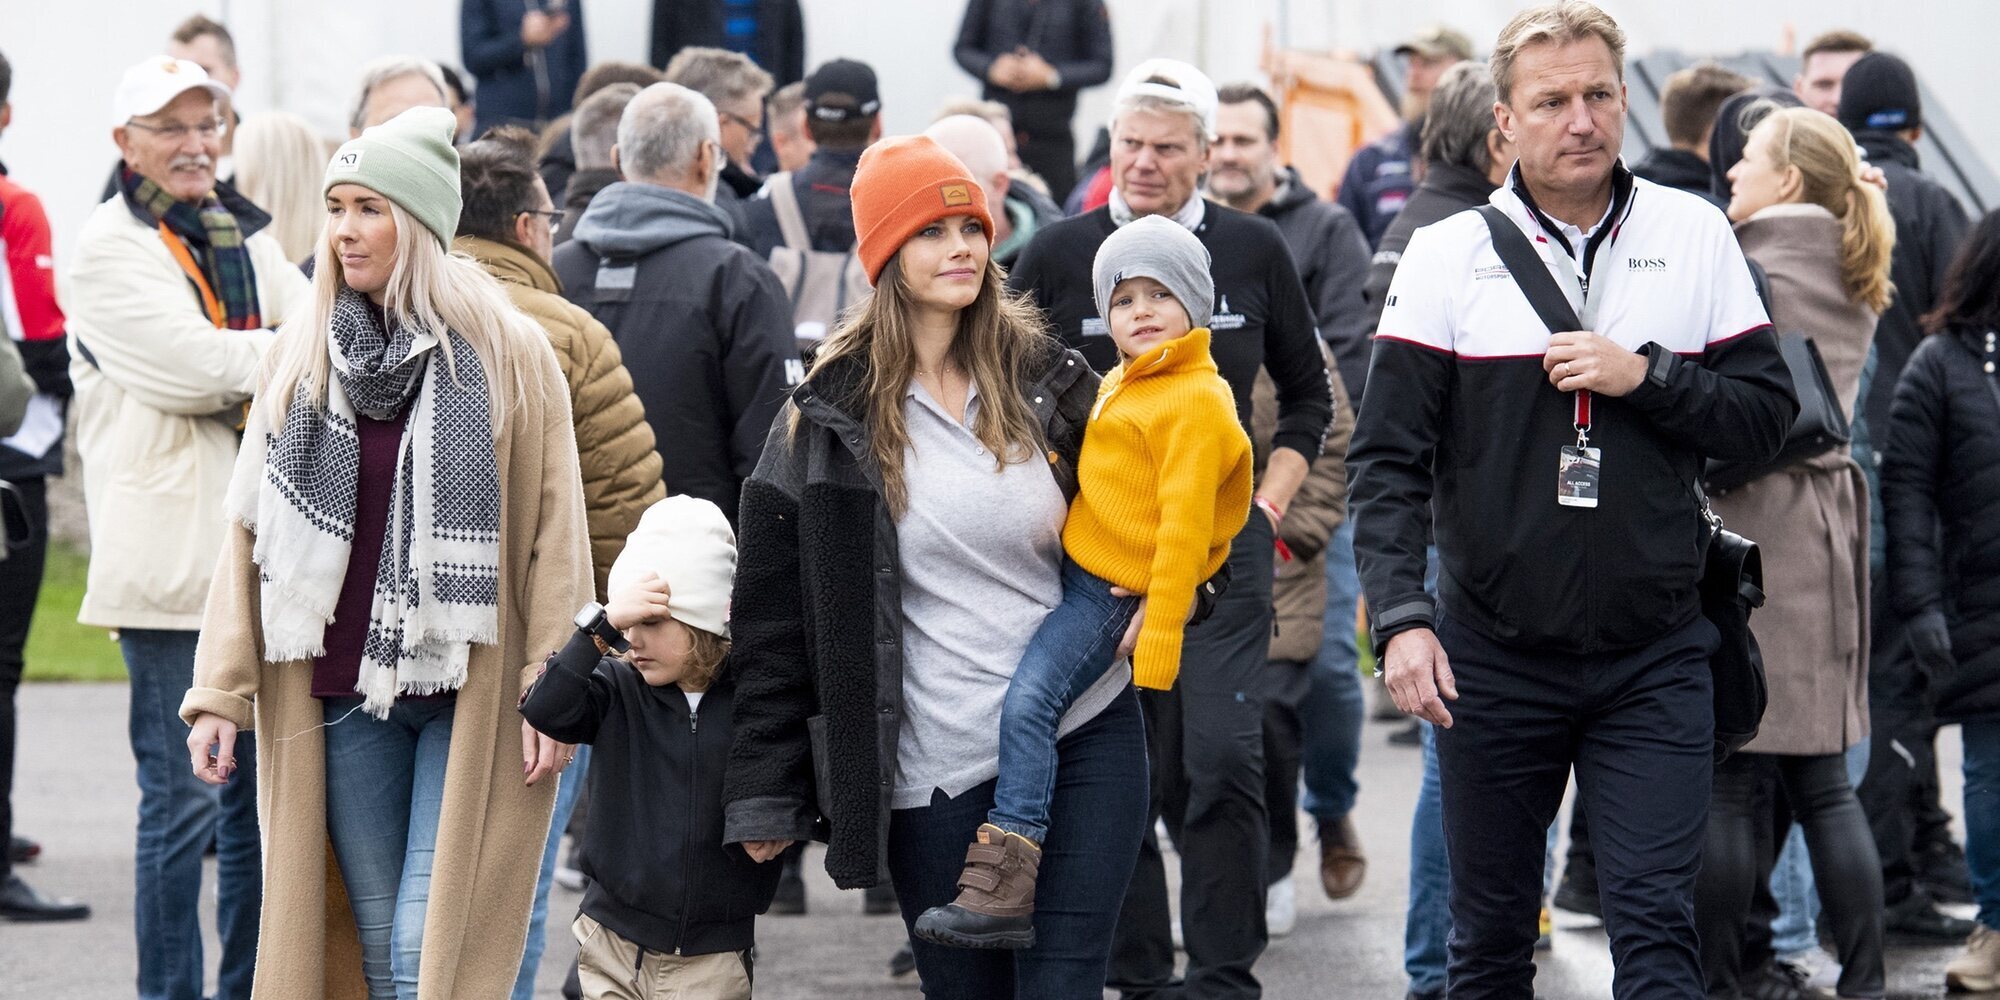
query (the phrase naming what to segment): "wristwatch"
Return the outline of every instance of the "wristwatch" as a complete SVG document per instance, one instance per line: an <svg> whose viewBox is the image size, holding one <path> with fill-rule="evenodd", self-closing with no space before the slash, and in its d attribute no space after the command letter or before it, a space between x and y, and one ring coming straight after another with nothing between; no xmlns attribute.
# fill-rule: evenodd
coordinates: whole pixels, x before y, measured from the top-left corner
<svg viewBox="0 0 2000 1000"><path fill-rule="evenodd" d="M583 607L575 617L574 622L578 630L593 639L601 651L606 653L627 651L630 647L621 632L609 623L606 610L600 603L593 601Z"/></svg>

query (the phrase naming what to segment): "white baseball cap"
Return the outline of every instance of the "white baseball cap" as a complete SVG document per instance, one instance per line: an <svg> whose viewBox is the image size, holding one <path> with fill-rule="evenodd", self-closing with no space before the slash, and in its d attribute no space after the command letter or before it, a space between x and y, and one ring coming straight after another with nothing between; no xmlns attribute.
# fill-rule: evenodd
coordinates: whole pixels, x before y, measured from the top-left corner
<svg viewBox="0 0 2000 1000"><path fill-rule="evenodd" d="M195 62L162 55L147 58L126 71L115 93L113 101L113 127L122 126L134 118L159 112L184 92L198 88L207 90L218 99L227 100L232 94L227 86L210 79L204 69Z"/></svg>
<svg viewBox="0 0 2000 1000"><path fill-rule="evenodd" d="M1150 96L1185 105L1195 112L1201 121L1206 138L1214 138L1218 103L1217 88L1209 77L1194 66L1178 60L1152 57L1133 68L1121 84L1114 98L1114 108L1131 96Z"/></svg>

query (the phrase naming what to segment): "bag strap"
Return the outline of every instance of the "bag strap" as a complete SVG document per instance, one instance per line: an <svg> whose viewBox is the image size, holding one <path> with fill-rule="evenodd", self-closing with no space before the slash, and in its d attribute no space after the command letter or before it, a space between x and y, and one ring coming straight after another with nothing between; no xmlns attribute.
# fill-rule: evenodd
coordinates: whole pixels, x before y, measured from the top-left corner
<svg viewBox="0 0 2000 1000"><path fill-rule="evenodd" d="M791 172L779 172L768 179L766 186L781 233L786 246L797 251L808 252L812 250L811 240L804 221L801 207L794 190Z"/></svg>
<svg viewBox="0 0 2000 1000"><path fill-rule="evenodd" d="M1534 310L1551 333L1579 330L1583 327L1568 299L1547 270L1547 266L1532 245L1501 209L1485 204L1477 209L1489 227L1493 248Z"/></svg>

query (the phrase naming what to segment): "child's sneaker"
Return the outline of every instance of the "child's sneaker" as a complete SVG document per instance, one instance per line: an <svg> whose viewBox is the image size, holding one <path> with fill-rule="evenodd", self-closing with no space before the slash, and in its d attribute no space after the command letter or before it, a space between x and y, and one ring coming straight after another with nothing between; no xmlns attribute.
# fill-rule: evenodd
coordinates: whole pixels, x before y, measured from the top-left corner
<svg viewBox="0 0 2000 1000"><path fill-rule="evenodd" d="M1946 983L1948 992L1982 992L2000 989L2000 932L1979 923L1966 942L1965 950L1951 961L1946 970Z"/></svg>
<svg viewBox="0 0 2000 1000"><path fill-rule="evenodd" d="M1032 921L1036 883L1041 855L1039 846L1017 834L1010 834L989 823L980 826L974 844L968 848L966 866L959 879L960 894L953 903L928 909L915 923L914 932L917 937L936 944L972 948L1024 949L1033 946L1035 937Z"/></svg>

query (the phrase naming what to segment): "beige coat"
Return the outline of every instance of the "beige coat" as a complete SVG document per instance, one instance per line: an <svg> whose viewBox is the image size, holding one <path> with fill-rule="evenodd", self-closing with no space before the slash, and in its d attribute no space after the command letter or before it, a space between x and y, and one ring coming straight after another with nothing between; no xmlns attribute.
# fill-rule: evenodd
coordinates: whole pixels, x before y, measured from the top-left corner
<svg viewBox="0 0 2000 1000"><path fill-rule="evenodd" d="M203 312L201 301L155 227L139 222L121 196L102 203L85 222L59 292L71 336L75 418L92 552L79 621L102 628L197 629L212 573L224 542L222 506L238 446L239 405L250 399L265 351L273 338L271 331L216 329ZM261 232L248 239L263 321L272 328L309 307L311 286L271 236Z"/></svg>
<svg viewBox="0 0 2000 1000"><path fill-rule="evenodd" d="M597 595L604 600L609 570L646 508L666 495L655 437L611 333L587 311L561 297L558 278L544 261L521 249L478 237L459 237L453 248L473 257L504 286L515 305L540 325L548 336L568 386L581 468Z"/></svg>
<svg viewBox="0 0 2000 1000"><path fill-rule="evenodd" d="M1837 754L1867 736L1867 677L1869 636L1868 499L1863 473L1844 448L1768 475L1714 499L1714 506L1729 528L1759 543L1768 603L1750 617L1762 653L1771 698L1758 735L1747 751L1799 755ZM1876 329L1877 313L1848 299L1840 282L1841 224L1817 205L1780 205L1763 211L1735 227L1744 252L1767 271L1774 324L1779 333L1803 332L1813 338L1843 409L1853 414L1862 370Z"/></svg>
<svg viewBox="0 0 2000 1000"><path fill-rule="evenodd" d="M467 681L457 694L419 977L424 1000L506 997L518 971L556 785L551 779L524 786L519 693L546 653L563 645L574 614L592 596L588 541L566 385L547 341L531 334L511 333L500 354L518 367L524 390L503 416L495 441L502 489L500 645L474 646ZM310 662L264 663L260 652L258 571L250 560L255 538L239 524L231 523L201 626L193 685L180 710L184 721L208 712L257 730L259 811L264 841L264 890L254 996L258 1000L306 1000L363 995L357 936L327 845L321 703L311 695ZM491 381L512 391L511 373Z"/></svg>
<svg viewBox="0 0 2000 1000"><path fill-rule="evenodd" d="M1296 556L1288 562L1277 556L1273 592L1274 608L1273 633L1267 657L1272 661L1311 661L1322 644L1327 591L1324 550L1332 534L1345 519L1347 479L1344 459L1356 420L1341 376L1327 353L1328 370L1334 398L1334 414L1321 453L1286 511L1278 534ZM1252 437L1260 470L1268 455L1277 423L1277 389L1267 374L1260 371L1253 390Z"/></svg>

